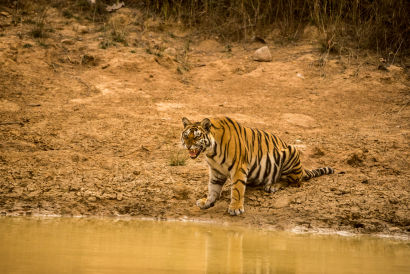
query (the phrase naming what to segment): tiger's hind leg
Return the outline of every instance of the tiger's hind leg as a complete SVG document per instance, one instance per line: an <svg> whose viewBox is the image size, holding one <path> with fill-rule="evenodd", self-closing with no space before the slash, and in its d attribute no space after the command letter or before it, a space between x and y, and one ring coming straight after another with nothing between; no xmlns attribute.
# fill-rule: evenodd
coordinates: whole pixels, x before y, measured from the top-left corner
<svg viewBox="0 0 410 274"><path fill-rule="evenodd" d="M281 189L286 188L284 187L288 186L288 182L281 180L278 181L274 183L266 184L265 183L264 190L264 191L270 193L274 193Z"/></svg>
<svg viewBox="0 0 410 274"><path fill-rule="evenodd" d="M264 190L267 192L273 193L289 185L294 186L300 186L303 175L303 170L302 166L300 162L300 157L299 152L297 148L293 146L289 146L279 154L279 170L281 170L280 179L272 183L272 182L266 184Z"/></svg>

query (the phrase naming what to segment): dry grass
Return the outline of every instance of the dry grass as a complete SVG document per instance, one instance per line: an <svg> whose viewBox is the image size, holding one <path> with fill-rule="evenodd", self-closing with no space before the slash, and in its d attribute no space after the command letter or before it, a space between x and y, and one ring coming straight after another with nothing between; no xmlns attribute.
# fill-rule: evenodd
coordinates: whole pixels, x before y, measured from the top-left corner
<svg viewBox="0 0 410 274"><path fill-rule="evenodd" d="M186 151L181 149L171 149L170 152L168 162L170 166L185 166L187 157L186 156Z"/></svg>
<svg viewBox="0 0 410 274"><path fill-rule="evenodd" d="M376 51L391 63L409 54L410 50L410 3L405 0L382 0L378 1L366 0L242 0L225 0L191 1L179 0L156 0L150 1L130 0L124 2L130 6L144 7L149 12L157 15L162 22L181 21L189 28L193 28L202 35L208 35L217 34L226 40L249 41L253 35L262 37L267 35L274 29L279 30L279 36L273 38L281 43L298 39L303 34L303 28L308 24L316 25L324 34L321 42L325 51L329 49L333 52L342 53L349 53L357 49L370 49Z"/></svg>
<svg viewBox="0 0 410 274"><path fill-rule="evenodd" d="M264 37L271 35L273 40L279 43L292 42L300 38L306 25L311 24L317 26L324 35L321 36L324 51L351 54L359 49L370 49L375 51L390 64L406 57L410 52L410 3L406 0L382 0L378 1L366 0L224 0L209 0L205 1L187 0L124 0L127 7L134 7L144 11L146 16L141 17L141 21L153 17L160 22L160 26L164 27L169 22L181 22L194 33L206 36L217 35L226 41L243 42L245 47L253 36ZM109 15L105 9L106 5L112 5L116 1L98 0L96 5L91 5L85 0L17 1L5 0L0 6L15 10L15 16L21 11L30 7L36 6L40 9L48 5L61 8L67 18L80 13L83 18L97 22L106 22ZM47 35L42 26L41 19L31 35L39 37ZM124 40L125 35L113 35L114 39Z"/></svg>

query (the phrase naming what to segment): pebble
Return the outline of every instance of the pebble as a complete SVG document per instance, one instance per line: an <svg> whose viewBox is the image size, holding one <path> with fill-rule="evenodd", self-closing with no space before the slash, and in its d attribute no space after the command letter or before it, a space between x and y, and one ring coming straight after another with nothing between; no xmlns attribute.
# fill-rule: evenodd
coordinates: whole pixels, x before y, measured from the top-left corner
<svg viewBox="0 0 410 274"><path fill-rule="evenodd" d="M63 39L65 40L61 40L61 43L69 45L73 45L75 42L75 41L68 39Z"/></svg>
<svg viewBox="0 0 410 274"><path fill-rule="evenodd" d="M96 197L92 196L90 196L87 200L91 202L95 202L96 201Z"/></svg>
<svg viewBox="0 0 410 274"><path fill-rule="evenodd" d="M400 231L400 228L396 227L392 227L388 229L390 230L388 231L393 232Z"/></svg>
<svg viewBox="0 0 410 274"><path fill-rule="evenodd" d="M253 59L256 61L264 62L268 62L272 61L272 56L267 46L265 46L255 51L254 56L253 54Z"/></svg>
<svg viewBox="0 0 410 274"><path fill-rule="evenodd" d="M164 50L164 53L166 53L170 55L175 56L177 55L177 50L174 48L168 48Z"/></svg>

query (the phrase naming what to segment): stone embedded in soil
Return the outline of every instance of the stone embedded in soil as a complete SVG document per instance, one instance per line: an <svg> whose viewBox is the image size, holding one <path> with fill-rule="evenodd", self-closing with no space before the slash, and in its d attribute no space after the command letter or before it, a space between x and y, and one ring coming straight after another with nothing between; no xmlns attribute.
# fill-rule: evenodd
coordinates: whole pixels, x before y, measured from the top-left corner
<svg viewBox="0 0 410 274"><path fill-rule="evenodd" d="M87 199L87 200L91 202L95 202L97 200L96 197L92 196Z"/></svg>
<svg viewBox="0 0 410 274"><path fill-rule="evenodd" d="M75 27L74 26L74 30L75 30L80 33L85 34L85 33L89 33L90 31L89 27L80 25Z"/></svg>
<svg viewBox="0 0 410 274"><path fill-rule="evenodd" d="M168 48L164 50L164 53L166 53L170 55L175 56L177 55L177 50L174 48Z"/></svg>
<svg viewBox="0 0 410 274"><path fill-rule="evenodd" d="M272 61L272 56L267 46L265 46L255 51L254 56L253 54L253 58L255 61L264 62L268 62Z"/></svg>
<svg viewBox="0 0 410 274"><path fill-rule="evenodd" d="M123 194L122 193L118 193L116 197L117 200L120 201L123 199Z"/></svg>
<svg viewBox="0 0 410 274"><path fill-rule="evenodd" d="M400 228L396 227L392 227L388 229L390 230L388 231L393 232L400 231Z"/></svg>
<svg viewBox="0 0 410 274"><path fill-rule="evenodd" d="M75 42L74 40L67 39L63 39L65 40L61 40L61 43L68 45L72 45L76 43Z"/></svg>

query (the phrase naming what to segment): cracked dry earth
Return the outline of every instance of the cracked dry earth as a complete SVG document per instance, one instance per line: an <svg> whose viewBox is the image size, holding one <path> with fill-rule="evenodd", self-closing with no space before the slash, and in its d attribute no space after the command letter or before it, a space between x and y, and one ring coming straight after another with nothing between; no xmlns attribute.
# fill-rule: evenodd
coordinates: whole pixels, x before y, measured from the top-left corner
<svg viewBox="0 0 410 274"><path fill-rule="evenodd" d="M408 78L400 67L393 66L387 71L378 70L377 57L356 59L345 56L329 56L325 66L317 60L322 54L317 43L306 41L287 46L269 44L274 61L263 63L254 62L250 57L261 44L248 44L246 51L241 44L232 44L232 52L224 52L225 47L214 39L193 38L189 53L190 71L179 74L174 57L149 55L145 49L152 39L160 39L166 34L156 30L142 33L139 29L131 30L128 39L138 41L128 47L120 45L100 49L100 33L90 25L91 32L80 34L84 41L62 46L60 39L77 37L71 22L64 24L56 11L50 11L50 19L55 25L59 37L45 39L46 49L28 36L22 39L13 34L20 27L24 34L24 26L9 26L0 40L0 211L5 215L131 216L164 219L196 220L265 228L310 231L326 230L403 235L410 235L409 167L410 157L410 114ZM285 188L274 194L266 194L259 188L247 188L245 196L245 213L234 218L226 212L230 201L229 180L224 188L221 199L209 210L200 210L194 203L207 195L208 168L202 155L197 160L186 159L186 166L170 166L169 161L179 152L179 137L182 130L182 116L194 121L216 116L229 116L246 125L274 133L288 143L298 146L302 153L302 162L306 168L330 166L347 174L324 176L307 181L299 188ZM181 51L186 40L175 35L166 38L166 44ZM33 47L22 47L29 42Z"/></svg>

